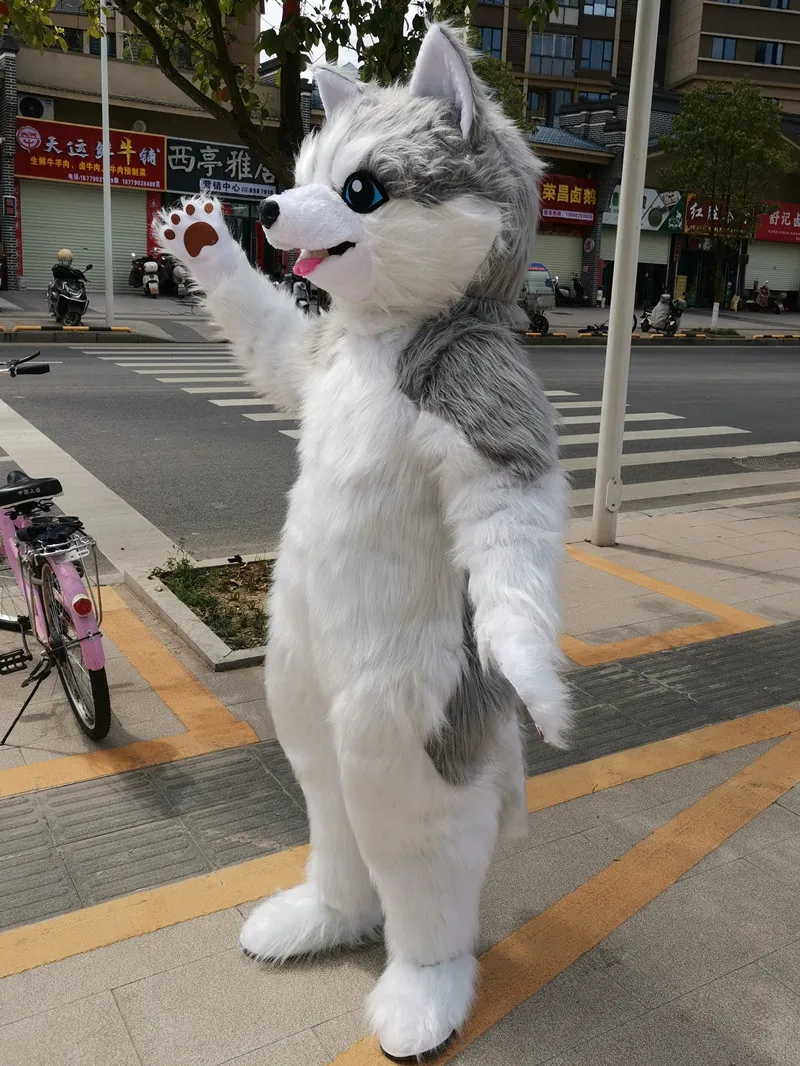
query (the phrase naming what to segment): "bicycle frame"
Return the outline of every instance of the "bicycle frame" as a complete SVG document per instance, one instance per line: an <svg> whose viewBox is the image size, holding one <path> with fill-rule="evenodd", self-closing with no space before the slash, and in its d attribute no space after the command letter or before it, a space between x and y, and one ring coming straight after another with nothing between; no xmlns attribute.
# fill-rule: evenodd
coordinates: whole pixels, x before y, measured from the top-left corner
<svg viewBox="0 0 800 1066"><path fill-rule="evenodd" d="M61 592L58 596L62 607L69 615L79 642L84 666L88 670L102 669L105 663L98 618L95 610L83 617L76 614L72 605L76 596L87 594L85 586L72 562L55 555L43 560L42 569L49 566L56 576ZM40 577L33 575L28 581L20 557L16 534L18 530L26 528L31 523L23 516L11 517L6 510L0 508L0 558L6 556L16 583L26 602L30 616L32 630L40 644L46 648L50 648L49 627L42 598Z"/></svg>

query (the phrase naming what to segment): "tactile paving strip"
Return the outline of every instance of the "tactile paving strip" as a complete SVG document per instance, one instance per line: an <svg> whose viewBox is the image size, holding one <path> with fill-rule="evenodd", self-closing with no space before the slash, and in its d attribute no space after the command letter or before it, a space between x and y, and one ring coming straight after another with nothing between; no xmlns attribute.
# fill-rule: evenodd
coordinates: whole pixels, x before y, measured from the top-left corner
<svg viewBox="0 0 800 1066"><path fill-rule="evenodd" d="M141 889L151 888L307 842L308 830L302 794L279 744L263 741L256 745L0 801L0 928L29 923ZM572 749L558 752L540 741L530 720L523 721L523 734L529 775L538 774L681 733L696 727L745 715L800 699L800 671L797 667L800 621L619 662L568 672L577 714Z"/></svg>

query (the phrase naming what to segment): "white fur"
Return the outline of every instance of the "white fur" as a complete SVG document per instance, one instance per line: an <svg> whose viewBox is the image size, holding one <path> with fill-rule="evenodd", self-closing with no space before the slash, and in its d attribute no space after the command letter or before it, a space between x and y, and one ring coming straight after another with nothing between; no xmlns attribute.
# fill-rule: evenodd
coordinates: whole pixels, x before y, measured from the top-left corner
<svg viewBox="0 0 800 1066"><path fill-rule="evenodd" d="M323 66L318 66L313 69L314 80L318 88L326 115L331 115L344 104L359 94L363 87L356 81L338 70Z"/></svg>
<svg viewBox="0 0 800 1066"><path fill-rule="evenodd" d="M424 967L398 960L391 960L368 999L367 1008L372 1031L377 1035L382 1049L397 1058L420 1056L444 1043L463 1026L472 1004L478 964L473 956L465 956Z"/></svg>

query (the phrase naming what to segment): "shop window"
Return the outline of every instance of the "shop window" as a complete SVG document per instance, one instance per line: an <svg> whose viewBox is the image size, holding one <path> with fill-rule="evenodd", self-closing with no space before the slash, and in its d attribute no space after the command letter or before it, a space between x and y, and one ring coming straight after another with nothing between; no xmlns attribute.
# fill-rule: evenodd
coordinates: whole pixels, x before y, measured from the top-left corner
<svg viewBox="0 0 800 1066"><path fill-rule="evenodd" d="M722 37L712 37L711 52L711 58L717 60L735 60L736 56L737 39Z"/></svg>
<svg viewBox="0 0 800 1066"><path fill-rule="evenodd" d="M613 57L613 40L590 39L586 38L581 41L581 69L610 71Z"/></svg>
<svg viewBox="0 0 800 1066"><path fill-rule="evenodd" d="M528 100L527 107L530 112L539 112L541 105L541 100L540 93L535 90L528 90Z"/></svg>
<svg viewBox="0 0 800 1066"><path fill-rule="evenodd" d="M609 2L604 2L604 0L585 0L583 7L584 14L602 17L615 17L616 13L616 0L609 0Z"/></svg>
<svg viewBox="0 0 800 1066"><path fill-rule="evenodd" d="M483 52L489 54L495 58L500 59L502 54L502 29L496 28L483 27L478 29L480 36L479 48Z"/></svg>
<svg viewBox="0 0 800 1066"><path fill-rule="evenodd" d="M117 42L116 35L112 33L107 35L108 49L108 57L116 57L117 47L116 49ZM92 55L100 56L101 52L101 43L100 39L91 37L89 41L89 50Z"/></svg>
<svg viewBox="0 0 800 1066"><path fill-rule="evenodd" d="M572 76L575 70L574 55L575 38L571 36L538 33L532 35L531 42L530 72L546 75L561 76Z"/></svg>
<svg viewBox="0 0 800 1066"><path fill-rule="evenodd" d="M770 65L783 65L783 58L784 46L782 43L770 42L757 42L755 50L755 62L759 64Z"/></svg>

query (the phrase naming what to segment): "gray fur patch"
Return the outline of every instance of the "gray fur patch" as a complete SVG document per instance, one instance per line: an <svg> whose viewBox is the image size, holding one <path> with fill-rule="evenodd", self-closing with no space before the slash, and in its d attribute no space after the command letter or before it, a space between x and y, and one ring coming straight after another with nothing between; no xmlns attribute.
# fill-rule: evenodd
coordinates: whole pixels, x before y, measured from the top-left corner
<svg viewBox="0 0 800 1066"><path fill-rule="evenodd" d="M397 367L399 389L422 410L431 413L456 427L482 456L504 470L527 481L537 481L558 462L558 441L553 410L521 346L509 329L509 319L513 319L517 308L507 305L467 300L422 327L402 352Z"/></svg>
<svg viewBox="0 0 800 1066"><path fill-rule="evenodd" d="M465 661L461 678L446 707L444 724L440 732L426 739L425 749L441 778L453 786L468 784L475 770L479 767L488 745L493 738L497 722L512 713L519 700L511 684L497 671L485 672L480 664L473 628L473 607L465 594L463 625L463 646Z"/></svg>

